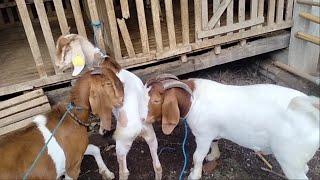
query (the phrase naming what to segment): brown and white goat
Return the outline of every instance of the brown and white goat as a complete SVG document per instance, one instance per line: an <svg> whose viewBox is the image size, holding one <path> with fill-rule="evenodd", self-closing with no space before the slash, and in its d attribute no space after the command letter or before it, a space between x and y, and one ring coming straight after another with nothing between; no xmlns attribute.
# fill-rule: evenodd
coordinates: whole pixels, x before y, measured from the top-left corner
<svg viewBox="0 0 320 180"><path fill-rule="evenodd" d="M80 171L80 166L84 155L94 155L97 161L99 167L99 171L104 178L112 179L114 176L105 165L101 157L99 148L92 145L88 145L88 138L87 127L82 125L88 122L90 112L100 117L101 124L103 128L109 130L111 127L111 115L113 108L122 106L123 102L123 88L122 84L113 71L109 69L105 69L100 72L93 74L89 71L79 78L72 89L69 101L81 109L73 108L72 112L67 114L64 120L49 143L46 151L40 158L28 177L28 179L57 179L63 175L67 178L77 179ZM65 112L67 103L61 102L45 115L39 115L34 118L33 122L27 127L4 136L0 137L0 154L1 158L0 167L0 179L21 179L30 167L40 150L52 134L52 130L55 128Z"/></svg>
<svg viewBox="0 0 320 180"><path fill-rule="evenodd" d="M279 163L286 176L290 179L308 179L306 175L308 171L308 167L307 163L319 148L319 98L309 96L296 90L270 84L261 84L245 86L239 86L225 85L214 81L202 79L191 79L184 81L180 81L175 77L166 75L166 78L159 77L147 83L150 98L149 105L149 109L147 121L162 120L162 131L166 134L170 134L178 124L180 117L185 117L190 128L195 137L197 148L193 155L193 162L194 166L189 176L189 179L200 179L202 174L202 163L209 150L211 144L213 140L221 138L227 139L244 147L249 148L256 152L261 152L265 154L273 154ZM212 146L213 150L210 156L219 157L215 152L218 144Z"/></svg>
<svg viewBox="0 0 320 180"><path fill-rule="evenodd" d="M121 69L119 65L115 70L116 74L124 85L124 100L122 108L115 108L113 111L117 121L117 126L113 137L116 141L116 148L117 158L119 165L119 179L128 179L129 173L126 158L133 142L137 136L142 136L146 141L149 147L153 163L155 174L155 179L161 179L162 175L162 168L157 154L158 144L156 136L152 125L144 122L147 116L147 106L148 100L146 94L146 88L138 76L124 69ZM106 63L113 60L111 58L107 58L103 61L100 60L105 58L100 53L90 42L79 35L71 34L72 35L61 36L57 43L57 57L60 58L56 61L61 65L59 67L63 69L70 66L72 57L79 55L84 57L89 69L96 65L100 65L102 69L107 68Z"/></svg>

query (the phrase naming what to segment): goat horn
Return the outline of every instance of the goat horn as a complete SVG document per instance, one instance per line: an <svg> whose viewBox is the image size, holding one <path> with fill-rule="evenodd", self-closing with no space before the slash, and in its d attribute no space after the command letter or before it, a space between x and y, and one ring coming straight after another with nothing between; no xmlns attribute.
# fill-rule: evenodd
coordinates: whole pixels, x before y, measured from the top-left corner
<svg viewBox="0 0 320 180"><path fill-rule="evenodd" d="M190 87L186 84L182 82L175 80L165 80L167 81L163 81L163 86L165 90L172 88L180 88L186 91L192 96L193 93Z"/></svg>
<svg viewBox="0 0 320 180"><path fill-rule="evenodd" d="M178 80L180 79L176 76L171 74L161 74L155 77L157 78L155 79L159 80L172 79Z"/></svg>

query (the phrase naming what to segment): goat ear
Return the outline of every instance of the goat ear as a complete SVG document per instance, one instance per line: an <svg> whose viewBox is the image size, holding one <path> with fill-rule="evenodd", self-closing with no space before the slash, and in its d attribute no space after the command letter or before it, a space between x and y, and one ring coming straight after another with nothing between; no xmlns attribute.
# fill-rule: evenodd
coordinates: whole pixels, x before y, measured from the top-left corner
<svg viewBox="0 0 320 180"><path fill-rule="evenodd" d="M179 122L180 116L180 111L178 105L178 101L175 93L174 90L169 90L165 93L164 98L164 100L162 106L162 129L163 133L167 135L172 133L172 132Z"/></svg>
<svg viewBox="0 0 320 180"><path fill-rule="evenodd" d="M108 107L107 106L108 102L105 102L105 93L106 95L104 88L100 85L95 85L98 84L93 82L91 85L89 99L90 104L92 112L94 115L98 115L100 119L100 126L99 133L102 134L103 134L103 130L107 130L110 131L111 129L111 112L112 110Z"/></svg>

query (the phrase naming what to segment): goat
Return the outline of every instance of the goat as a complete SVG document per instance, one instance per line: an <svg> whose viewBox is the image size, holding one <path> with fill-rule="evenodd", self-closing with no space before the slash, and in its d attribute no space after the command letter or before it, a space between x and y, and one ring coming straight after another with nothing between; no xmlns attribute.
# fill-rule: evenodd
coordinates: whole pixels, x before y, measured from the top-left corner
<svg viewBox="0 0 320 180"><path fill-rule="evenodd" d="M84 155L93 155L98 163L99 171L103 178L113 179L114 175L106 166L102 160L99 148L93 145L88 145L88 138L87 127L83 124L89 124L88 119L90 111L94 114L99 116L103 127L107 129L111 128L111 115L112 108L122 106L123 102L123 87L120 81L110 69L104 69L101 73L93 75L91 71L86 73L77 81L70 94L69 102L72 102L75 106L81 109L74 108L65 116L64 120L47 146L47 152L42 155L27 179L47 179L58 178L64 175L66 179L77 179L80 171L80 166ZM66 111L66 103L61 102L55 106L51 111L44 115L39 115L35 117L32 123L25 128L5 135L0 138L0 153L1 157L0 170L0 179L21 179L27 171L36 157L38 153L52 134L52 130L56 127L58 123Z"/></svg>
<svg viewBox="0 0 320 180"><path fill-rule="evenodd" d="M119 165L119 179L127 179L129 175L129 170L127 169L126 156L131 147L132 143L137 136L142 136L146 141L149 147L153 162L153 165L156 179L161 179L162 175L162 168L157 154L158 144L154 130L151 124L145 124L144 120L147 116L147 106L148 100L146 94L146 90L141 80L134 74L124 69L120 69L119 65L116 74L123 84L124 88L124 102L122 108L114 108L113 112L117 120L116 130L113 136L116 142L116 152ZM75 57L74 53L82 54L86 57L85 60L89 65L94 64L100 64L102 69L106 68L104 64L113 58L107 58L100 63L95 62L103 59L100 54L89 41L85 40L79 35L72 34L70 35L60 37L57 43L58 49L62 49L66 50L62 53L57 52L58 62L62 64L61 68L69 67L71 61L68 57ZM82 49L74 50L70 44L75 44L78 43L77 47L82 47ZM88 66L89 70L92 67Z"/></svg>
<svg viewBox="0 0 320 180"><path fill-rule="evenodd" d="M202 171L202 163L209 150L211 142L216 139L223 138L230 140L244 147L266 154L274 154L286 176L291 179L307 179L306 174L308 170L307 162L311 159L319 147L319 98L308 96L301 92L291 89L275 85L267 84L240 86L225 85L214 81L202 79L190 79L182 81L173 76L165 75L166 79L162 76L149 80L146 85L149 97L147 122L151 123L157 120L162 120L162 131L167 135L171 133L177 125L180 117L185 117L194 135L197 146L193 156L193 161L194 167L189 176L189 179L200 179ZM212 143L212 151L209 158L218 158L219 154L217 143Z"/></svg>

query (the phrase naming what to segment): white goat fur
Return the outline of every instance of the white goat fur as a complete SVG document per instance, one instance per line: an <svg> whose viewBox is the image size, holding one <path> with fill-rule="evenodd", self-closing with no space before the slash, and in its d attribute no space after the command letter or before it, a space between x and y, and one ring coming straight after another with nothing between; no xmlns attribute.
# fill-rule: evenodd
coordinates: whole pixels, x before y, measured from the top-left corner
<svg viewBox="0 0 320 180"><path fill-rule="evenodd" d="M195 84L192 102L187 121L196 139L197 147L193 157L194 163L194 167L188 179L197 179L201 178L202 166L203 161L209 150L211 142L215 139L224 138L232 141L240 145L258 152L259 151L265 154L274 154L277 160L281 166L286 176L291 179L307 179L306 173L308 170L307 162L311 159L319 147L319 111L314 104L319 105L319 98L310 97L298 91L280 86L263 84L259 85L239 86L224 85L213 81L201 79L193 79Z"/></svg>

